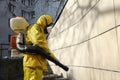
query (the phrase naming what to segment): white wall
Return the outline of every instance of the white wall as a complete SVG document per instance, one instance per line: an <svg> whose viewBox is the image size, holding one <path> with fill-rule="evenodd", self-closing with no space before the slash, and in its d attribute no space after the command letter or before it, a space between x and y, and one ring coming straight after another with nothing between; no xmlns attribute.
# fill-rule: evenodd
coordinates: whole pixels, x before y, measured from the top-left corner
<svg viewBox="0 0 120 80"><path fill-rule="evenodd" d="M49 45L51 50L63 64L67 65L70 69L68 72L63 71L62 69L52 63L50 63L54 73L59 74L63 73L64 77L68 77L71 80L120 80L120 50L119 52L120 46L120 1L118 0L68 0L68 1L59 19L54 28L53 28L48 40Z"/></svg>

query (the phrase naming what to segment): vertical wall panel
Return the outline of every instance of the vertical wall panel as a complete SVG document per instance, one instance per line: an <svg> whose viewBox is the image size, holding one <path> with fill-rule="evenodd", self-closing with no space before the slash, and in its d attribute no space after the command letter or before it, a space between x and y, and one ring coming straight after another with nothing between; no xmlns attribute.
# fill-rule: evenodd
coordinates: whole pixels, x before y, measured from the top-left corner
<svg viewBox="0 0 120 80"><path fill-rule="evenodd" d="M97 68L108 69L115 70L119 70L120 63L119 62L119 58L117 45L117 41L116 34L115 30L111 30L113 31L110 31L102 35L101 35L98 37L89 41L89 51L93 58L93 66Z"/></svg>
<svg viewBox="0 0 120 80"><path fill-rule="evenodd" d="M120 25L120 1L118 0L112 0L114 1L115 9L115 15L116 21L116 25Z"/></svg>

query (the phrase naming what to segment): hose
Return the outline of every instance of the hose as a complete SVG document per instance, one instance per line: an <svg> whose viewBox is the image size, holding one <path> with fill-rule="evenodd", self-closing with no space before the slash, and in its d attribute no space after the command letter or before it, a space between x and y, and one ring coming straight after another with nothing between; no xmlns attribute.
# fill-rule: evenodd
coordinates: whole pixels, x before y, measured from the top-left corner
<svg viewBox="0 0 120 80"><path fill-rule="evenodd" d="M63 69L63 70L68 71L69 69L69 68L61 63L57 60L51 57L50 54L52 53L47 53L41 48L37 46L27 46L23 44L23 38L24 40L23 35L24 34L19 33L16 41L17 45L17 50L23 53L26 53L27 52L31 54L34 53L37 55L40 55L45 58L57 65Z"/></svg>

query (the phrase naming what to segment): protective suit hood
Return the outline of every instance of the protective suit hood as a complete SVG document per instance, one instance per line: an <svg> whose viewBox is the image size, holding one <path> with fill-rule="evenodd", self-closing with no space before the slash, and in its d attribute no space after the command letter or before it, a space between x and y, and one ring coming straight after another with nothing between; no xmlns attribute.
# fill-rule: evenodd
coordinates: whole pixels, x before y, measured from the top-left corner
<svg viewBox="0 0 120 80"><path fill-rule="evenodd" d="M43 28L44 29L51 24L53 20L52 19L50 15L45 14L45 15L40 16L37 21L36 23L39 25L41 25Z"/></svg>

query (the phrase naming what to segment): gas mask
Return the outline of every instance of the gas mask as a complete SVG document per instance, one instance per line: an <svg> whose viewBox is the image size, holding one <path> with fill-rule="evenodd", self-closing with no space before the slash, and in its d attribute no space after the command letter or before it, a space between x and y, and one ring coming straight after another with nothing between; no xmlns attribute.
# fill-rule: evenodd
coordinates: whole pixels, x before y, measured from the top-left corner
<svg viewBox="0 0 120 80"><path fill-rule="evenodd" d="M49 35L53 27L53 23L51 24L48 26L47 27L47 31Z"/></svg>
<svg viewBox="0 0 120 80"><path fill-rule="evenodd" d="M47 31L49 35L51 31L53 26L49 26L48 28L47 26Z"/></svg>

